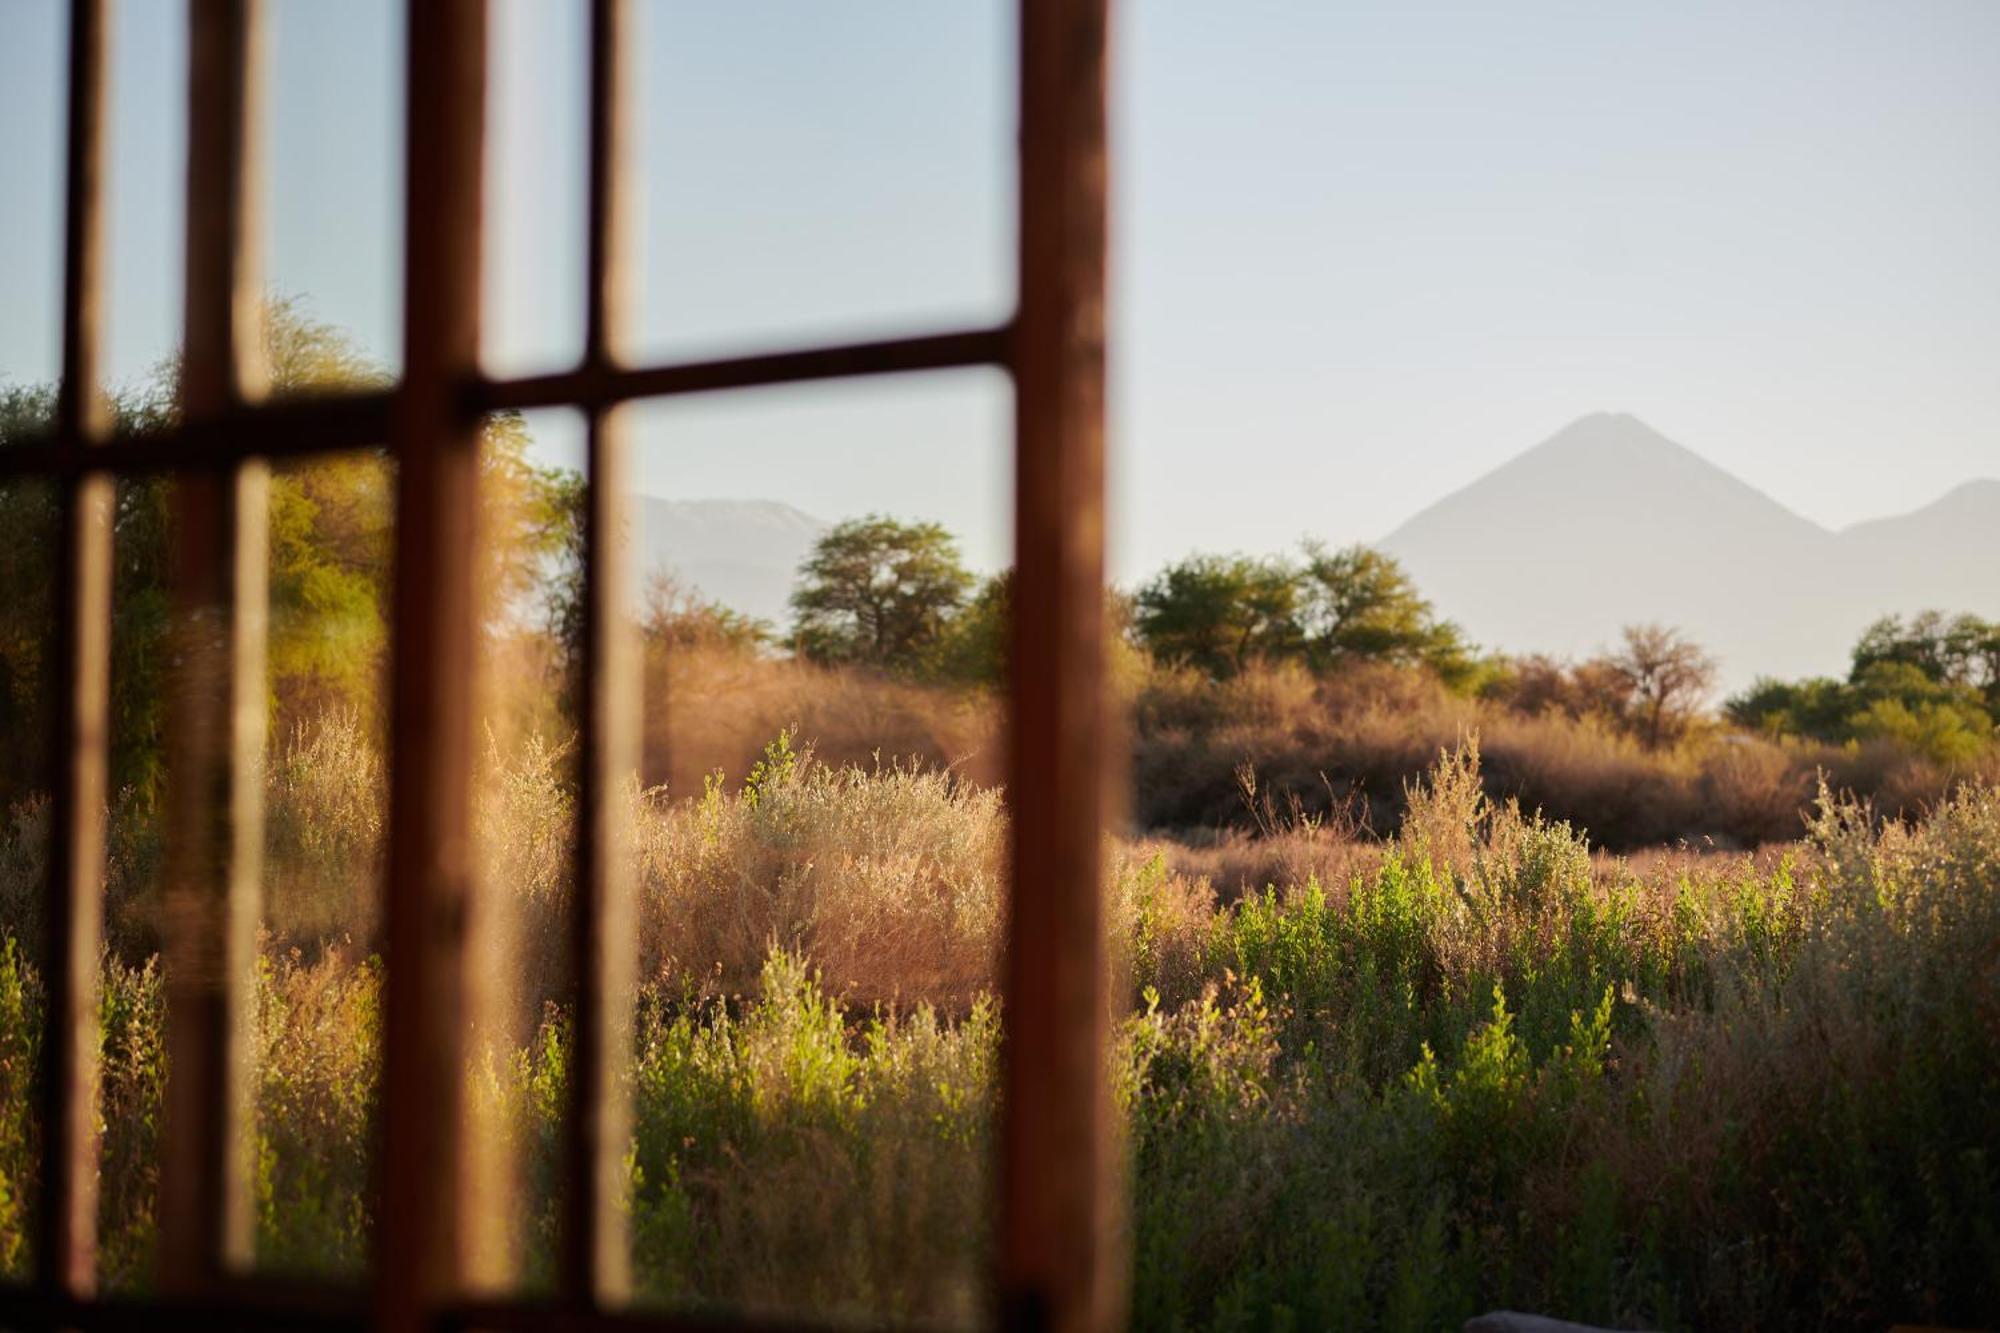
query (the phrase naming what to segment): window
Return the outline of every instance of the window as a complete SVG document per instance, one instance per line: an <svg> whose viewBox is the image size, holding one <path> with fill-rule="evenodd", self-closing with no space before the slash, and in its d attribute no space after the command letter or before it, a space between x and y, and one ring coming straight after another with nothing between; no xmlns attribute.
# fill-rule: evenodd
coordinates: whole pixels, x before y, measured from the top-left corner
<svg viewBox="0 0 2000 1333"><path fill-rule="evenodd" d="M1003 323L940 334L659 364L631 363L625 212L635 184L620 165L630 104L626 0L590 4L585 354L576 368L507 379L481 373L481 210L487 23L485 0L409 0L402 377L395 387L287 400L266 397L257 361L259 0L192 0L190 22L184 397L175 422L115 436L99 403L109 0L71 0L60 389L50 432L0 452L0 478L58 490L55 757L33 1282L0 1290L0 1322L11 1327L674 1327L673 1319L609 1313L628 1277L613 1179L623 1148L619 937L630 909L616 786L632 768L634 648L621 611L631 576L611 528L631 449L619 419L627 402L809 381L983 365L1009 373L1015 394L1016 578L1011 680L1012 869L995 1286L1008 1325L1072 1329L1110 1323L1122 1283L1111 1253L1103 1037L1108 1002L1099 919L1100 838L1111 749L1101 694L1105 15L1102 0L1023 0L1020 9L1019 271L1017 309ZM264 528L273 463L374 447L387 440L396 488L384 1014L376 1248L367 1290L302 1290L248 1277L250 1173L245 1144L247 985L258 914L263 710L244 703L263 670L267 632ZM474 715L464 687L476 645L474 530L482 412L566 408L583 414L587 459L577 909L571 916L577 1062L564 1126L567 1178L554 1303L468 1305L463 1292L481 1185L463 1124L465 1020L479 1002L465 924L481 908L469 860ZM160 1222L161 1297L142 1304L99 1296L96 1279L98 886L105 857L113 478L165 474L176 481L173 597L194 615L167 703L169 794L165 869L169 1079Z"/></svg>

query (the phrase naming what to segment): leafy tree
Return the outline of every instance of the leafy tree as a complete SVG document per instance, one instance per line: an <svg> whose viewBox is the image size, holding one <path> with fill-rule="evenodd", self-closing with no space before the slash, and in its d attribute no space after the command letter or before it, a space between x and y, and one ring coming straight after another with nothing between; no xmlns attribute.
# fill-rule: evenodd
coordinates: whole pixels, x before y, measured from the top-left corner
<svg viewBox="0 0 2000 1333"><path fill-rule="evenodd" d="M1014 574L1010 568L988 578L950 622L938 656L937 672L943 679L965 683L995 686L1006 678L1011 626Z"/></svg>
<svg viewBox="0 0 2000 1333"><path fill-rule="evenodd" d="M1850 680L1858 682L1880 664L1900 664L1913 668L1932 684L1978 691L1989 711L2000 710L2000 625L1966 613L1949 618L1937 610L1921 612L1906 621L1896 616L1885 616L1869 626L1853 649Z"/></svg>
<svg viewBox="0 0 2000 1333"><path fill-rule="evenodd" d="M1791 682L1759 676L1746 691L1725 701L1723 713L1734 724L1773 736L1800 736L1823 740L1843 740L1848 738L1848 721L1854 710L1854 700L1848 683L1827 676Z"/></svg>
<svg viewBox="0 0 2000 1333"><path fill-rule="evenodd" d="M1256 658L1274 659L1294 655L1301 645L1301 590L1297 570L1286 561L1239 556L1193 555L1167 567L1136 593L1134 628L1141 643L1159 660L1191 666L1217 677L1235 674Z"/></svg>
<svg viewBox="0 0 2000 1333"><path fill-rule="evenodd" d="M56 509L50 487L40 482L15 481L0 485L0 587L5 587L5 603L0 605L0 757L0 810L41 781L50 756L52 701L44 687L47 655L53 650L51 592L57 548ZM53 395L40 389L0 389L0 446L48 420Z"/></svg>
<svg viewBox="0 0 2000 1333"><path fill-rule="evenodd" d="M1395 559L1358 544L1335 552L1308 541L1303 563L1241 556L1195 555L1169 566L1138 591L1133 626L1139 640L1157 659L1193 666L1218 677L1236 673L1253 660L1299 659L1320 672L1357 659L1433 669L1455 688L1469 686L1481 665L1455 625L1439 619Z"/></svg>
<svg viewBox="0 0 2000 1333"><path fill-rule="evenodd" d="M55 613L52 597L60 517L55 488L37 478L0 482L0 579L8 593L0 609L0 745L9 762L0 772L0 808L13 803L47 783L54 701L48 677ZM112 785L149 791L157 780L160 724L158 680L164 662L167 609L164 575L169 514L163 480L122 477L114 491L110 756ZM46 431L52 423L55 387L37 385L0 388L0 446ZM156 385L112 395L109 408L119 430L154 425L172 408Z"/></svg>
<svg viewBox="0 0 2000 1333"><path fill-rule="evenodd" d="M371 712L377 707L377 668L386 644L393 533L393 467L384 451L364 450L275 466L270 489L268 656L272 705L282 723L329 706ZM170 611L166 580L175 522L172 478L154 475L120 479L113 513L112 782L147 801L159 782ZM52 543L58 517L51 488L26 482L0 486L0 569L12 594L0 611L0 739L9 755L44 755L49 723L44 653L51 627ZM582 484L572 474L533 466L525 457L528 437L518 414L489 419L484 434L491 585L504 606L552 589L552 602L562 597L561 559L576 546ZM271 392L301 394L382 383L386 380L338 331L305 316L296 304L280 300L267 306L263 323ZM142 384L110 395L113 428L120 432L169 426L178 412L180 361L169 357ZM0 388L0 444L47 429L55 395L49 386ZM0 801L13 802L42 779L18 770L0 782Z"/></svg>
<svg viewBox="0 0 2000 1333"><path fill-rule="evenodd" d="M956 541L937 523L906 523L878 514L840 523L823 535L801 566L791 605L795 615L794 648L802 656L819 662L860 664L914 672L930 665L954 614L963 605L975 579L962 565Z"/></svg>
<svg viewBox="0 0 2000 1333"><path fill-rule="evenodd" d="M1714 659L1681 632L1655 624L1626 626L1621 649L1607 660L1631 691L1630 717L1632 729L1647 749L1657 749L1682 737L1714 685L1717 669Z"/></svg>
<svg viewBox="0 0 2000 1333"><path fill-rule="evenodd" d="M393 537L394 500L391 475L380 455L333 457L287 468L272 478L269 560L270 608L268 653L270 673L281 713L295 717L333 707L357 707L372 696L387 639L386 622Z"/></svg>
<svg viewBox="0 0 2000 1333"><path fill-rule="evenodd" d="M1886 616L1868 627L1854 647L1847 680L1822 677L1793 682L1759 678L1748 691L1728 701L1724 711L1735 723L1774 735L1795 735L1835 743L1884 738L1947 765L1969 761L1994 743L1994 715L2000 711L2000 627L1970 615L1952 616L1931 610L1906 619Z"/></svg>
<svg viewBox="0 0 2000 1333"><path fill-rule="evenodd" d="M1308 661L1320 670L1352 658L1428 666L1453 685L1466 683L1475 668L1474 655L1455 625L1439 618L1396 559L1366 546L1354 545L1334 552L1308 542L1302 572L1302 627Z"/></svg>

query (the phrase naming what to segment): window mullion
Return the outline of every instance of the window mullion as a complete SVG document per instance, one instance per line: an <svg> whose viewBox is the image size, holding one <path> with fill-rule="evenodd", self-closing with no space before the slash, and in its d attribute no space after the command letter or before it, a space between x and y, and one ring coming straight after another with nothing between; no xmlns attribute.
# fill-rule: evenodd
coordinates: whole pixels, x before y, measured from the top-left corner
<svg viewBox="0 0 2000 1333"><path fill-rule="evenodd" d="M479 618L477 562L480 434L464 398L477 373L480 316L481 206L487 11L484 0L408 0L404 379L393 408L391 441L398 465L394 592L383 1072L374 1267L376 1326L394 1333L428 1330L438 1310L461 1297L478 1246L474 1232L503 1224L496 1201L488 1201L467 1145L466 1028L483 1011L466 944L481 905L473 891L472 758L476 704L472 682Z"/></svg>
<svg viewBox="0 0 2000 1333"><path fill-rule="evenodd" d="M999 1278L1004 1322L1063 1332L1116 1326L1125 1282L1111 1242L1116 1192L1106 1077L1109 997L1101 899L1112 747L1104 680L1104 292L1106 243L1105 0L1022 0L1019 304L1012 349L1016 392L1016 596L1013 606L1009 785L1012 892L1003 986L1004 1047Z"/></svg>
<svg viewBox="0 0 2000 1333"><path fill-rule="evenodd" d="M632 1113L621 1071L631 1057L631 1005L636 958L632 938L631 835L628 784L639 765L638 662L631 624L633 590L627 443L618 406L599 404L589 408L583 583L584 638L581 659L577 893L570 921L576 1046L564 1132L566 1176L559 1273L566 1302L587 1308L619 1303L629 1294L630 1248L621 1188ZM628 345L631 180L628 153L630 10L628 0L593 0L590 57L588 258L585 366L601 372L613 370Z"/></svg>
<svg viewBox="0 0 2000 1333"><path fill-rule="evenodd" d="M208 1292L253 1262L251 1046L256 938L261 918L265 726L266 553L268 465L250 456L220 468L181 472L172 486L175 534L169 571L172 643L167 688L164 919L161 923L168 1007L166 1137L174 1146L161 1163L161 1287L184 1296ZM195 0L190 9L185 327L180 388L181 415L192 423L223 421L263 389L255 127L263 13L261 0Z"/></svg>
<svg viewBox="0 0 2000 1333"><path fill-rule="evenodd" d="M98 986L107 753L111 556L111 480L103 474L68 466L57 481L60 534L54 586L55 640L50 686L57 701L46 966L48 1005L43 1019L40 1112L42 1158L35 1255L38 1285L47 1298L76 1299L91 1295L96 1279L97 1186ZM105 416L100 392L101 291L104 251L105 81L108 47L106 0L71 0L70 13L62 381L56 409L56 449L74 464L102 436Z"/></svg>

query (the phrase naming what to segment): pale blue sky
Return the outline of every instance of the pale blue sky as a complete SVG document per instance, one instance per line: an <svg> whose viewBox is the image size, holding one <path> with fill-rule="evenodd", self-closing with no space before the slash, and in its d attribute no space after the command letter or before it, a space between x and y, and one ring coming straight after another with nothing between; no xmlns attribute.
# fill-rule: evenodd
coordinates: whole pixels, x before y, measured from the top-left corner
<svg viewBox="0 0 2000 1333"><path fill-rule="evenodd" d="M1430 500L1593 409L1630 411L1816 520L1834 525L1922 504L1964 478L2000 472L2000 8L1988 0L1694 0L1648 5L1587 0L1125 2L1116 51L1115 385L1118 574L1130 578L1191 547L1273 550L1308 532L1336 541L1377 537ZM644 5L645 349L674 356L993 320L1012 302L1011 38L998 0L656 0ZM1007 396L991 375L973 374L669 404L643 411L641 486L660 493L778 497L829 517L870 507L943 518L985 564L1005 558ZM387 361L396 358L401 30L389 0L284 0L274 5L270 278ZM497 30L490 354L503 369L555 364L575 350L579 280L581 3L500 0ZM177 327L184 17L179 0L117 3L111 371L131 379L166 351ZM0 378L46 379L55 369L61 18L57 0L0 0Z"/></svg>

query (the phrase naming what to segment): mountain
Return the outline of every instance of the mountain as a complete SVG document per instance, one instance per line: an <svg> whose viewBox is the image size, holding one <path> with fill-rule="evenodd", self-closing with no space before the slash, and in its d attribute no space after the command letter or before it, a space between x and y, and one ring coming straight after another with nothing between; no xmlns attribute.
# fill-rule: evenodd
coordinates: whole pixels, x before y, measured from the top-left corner
<svg viewBox="0 0 2000 1333"><path fill-rule="evenodd" d="M1602 413L1586 417L1419 513L1377 544L1403 562L1421 589L1481 645L1580 656L1612 644L1623 624L1653 620L1682 628L1720 658L1725 689L1739 688L1755 676L1841 673L1855 637L1876 616L1931 607L2000 616L2000 481L1969 482L1924 509L1835 531L1818 526L1629 415Z"/></svg>
<svg viewBox="0 0 2000 1333"><path fill-rule="evenodd" d="M638 561L642 577L667 571L708 598L783 629L790 623L788 601L799 566L829 524L783 502L756 500L672 500L643 495L638 497Z"/></svg>

